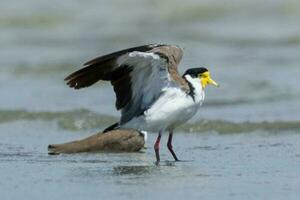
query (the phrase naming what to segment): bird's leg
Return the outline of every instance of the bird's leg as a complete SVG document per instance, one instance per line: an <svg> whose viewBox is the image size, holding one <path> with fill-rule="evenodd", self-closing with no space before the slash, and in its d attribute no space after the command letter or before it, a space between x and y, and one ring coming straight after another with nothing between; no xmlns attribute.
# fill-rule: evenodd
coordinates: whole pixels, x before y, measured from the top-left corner
<svg viewBox="0 0 300 200"><path fill-rule="evenodd" d="M172 155L175 160L175 161L179 161L179 160L176 155L174 151L173 152L172 139L173 135L173 131L169 131L169 135L168 139L167 146Z"/></svg>
<svg viewBox="0 0 300 200"><path fill-rule="evenodd" d="M159 149L160 146L161 132L159 132L158 136L154 145L154 148L156 156L156 164L159 164L160 160Z"/></svg>

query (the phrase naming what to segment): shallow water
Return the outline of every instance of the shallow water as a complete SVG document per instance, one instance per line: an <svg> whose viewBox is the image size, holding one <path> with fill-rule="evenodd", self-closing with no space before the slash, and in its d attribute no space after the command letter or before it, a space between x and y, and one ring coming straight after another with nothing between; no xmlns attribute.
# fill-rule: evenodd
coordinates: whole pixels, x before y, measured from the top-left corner
<svg viewBox="0 0 300 200"><path fill-rule="evenodd" d="M154 166L154 154L151 146L139 153L101 154L87 154L48 156L45 148L49 142L62 142L87 136L85 132L80 132L75 135L65 131L55 130L55 125L50 125L43 122L17 122L12 125L1 125L1 129L7 130L6 134L1 132L2 137L0 145L0 160L1 168L0 175L1 195L1 199L18 199L22 198L31 199L58 199L62 198L71 199L95 198L124 199L163 199L167 198L180 199L188 196L190 200L202 198L209 199L258 199L262 197L270 199L297 199L300 194L299 190L300 178L300 151L298 143L300 135L292 132L288 132L277 134L259 131L255 133L222 135L209 133L205 134L195 134L177 133L174 138L174 145L179 157L185 161L174 163L166 149L166 145L162 145L162 162L160 166ZM149 140L153 142L155 135L150 133Z"/></svg>
<svg viewBox="0 0 300 200"><path fill-rule="evenodd" d="M22 2L0 1L0 167L0 187L1 199L63 199L103 198L116 199L163 199L167 198L180 199L298 199L300 183L299 163L300 99L299 76L300 28L299 24L300 3L293 0L275 0L263 4L258 0L247 1L187 0L184 4L178 0L155 1L121 0L83 1L75 0L40 2L29 0ZM181 72L190 67L204 66L209 68L215 80L222 85L219 89L207 88L205 102L198 114L187 124L178 128L174 140L179 157L189 162L165 162L171 158L165 147L162 151L162 165L157 167L153 164L154 158L152 147L156 134L149 134L148 147L142 153L124 154L89 154L48 156L46 147L50 143L59 143L85 137L99 131L118 120L119 114L114 107L114 94L110 84L100 83L88 89L76 91L69 89L62 79L78 68L86 61L96 56L132 46L155 42L177 44L186 49L180 68Z"/></svg>

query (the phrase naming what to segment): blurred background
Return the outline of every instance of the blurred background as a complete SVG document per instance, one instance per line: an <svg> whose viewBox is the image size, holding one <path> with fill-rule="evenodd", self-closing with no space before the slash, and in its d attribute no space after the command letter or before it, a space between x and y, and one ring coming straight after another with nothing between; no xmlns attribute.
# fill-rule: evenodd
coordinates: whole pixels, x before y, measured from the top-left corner
<svg viewBox="0 0 300 200"><path fill-rule="evenodd" d="M197 119L206 119L234 121L266 121L282 120L287 121L300 119L299 90L300 38L300 3L296 0L270 0L265 2L232 0L221 1L213 0L188 0L183 2L175 0L158 1L122 0L83 1L79 0L54 1L1 1L0 24L0 71L0 88L1 92L0 105L0 115L3 121L9 110L10 120L17 118L19 114L13 112L22 110L30 112L57 112L82 110L115 116L119 115L113 106L114 94L109 84L98 84L90 88L79 91L70 90L64 83L63 78L70 73L80 68L84 62L94 57L121 49L149 43L159 43L176 44L186 49L179 71L184 72L186 68L204 66L210 69L214 78L222 85L220 89L208 88L206 101Z"/></svg>
<svg viewBox="0 0 300 200"><path fill-rule="evenodd" d="M58 143L89 135L117 121L119 114L114 107L114 93L109 83L99 83L89 88L76 91L67 87L63 79L69 74L82 67L83 63L97 56L130 47L151 43L160 43L175 44L184 48L185 53L179 69L182 74L189 67L206 67L211 71L212 77L222 86L218 88L208 87L206 91L206 100L196 117L187 125L178 129L178 132L207 133L247 133L252 132L260 134L279 133L297 133L300 129L300 89L299 85L300 63L300 1L296 0L173 0L63 0L40 1L30 0L18 1L14 0L2 1L0 3L0 146L6 169L2 176L12 169L10 159L14 158L19 161L45 160L47 143ZM44 167L37 164L37 171ZM26 170L33 169L30 164ZM290 138L288 143L296 140ZM11 185L17 184L12 180Z"/></svg>

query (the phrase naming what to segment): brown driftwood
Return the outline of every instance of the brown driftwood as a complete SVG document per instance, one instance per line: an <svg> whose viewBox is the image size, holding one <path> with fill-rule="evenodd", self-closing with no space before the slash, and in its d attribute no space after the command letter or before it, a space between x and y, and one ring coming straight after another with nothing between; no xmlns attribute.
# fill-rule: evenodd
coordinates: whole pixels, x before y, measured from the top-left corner
<svg viewBox="0 0 300 200"><path fill-rule="evenodd" d="M143 134L135 130L115 130L104 133L98 133L87 138L62 144L49 144L48 149L50 155L54 155L62 153L69 153L92 152L135 152L141 150L145 144L145 140L146 136Z"/></svg>

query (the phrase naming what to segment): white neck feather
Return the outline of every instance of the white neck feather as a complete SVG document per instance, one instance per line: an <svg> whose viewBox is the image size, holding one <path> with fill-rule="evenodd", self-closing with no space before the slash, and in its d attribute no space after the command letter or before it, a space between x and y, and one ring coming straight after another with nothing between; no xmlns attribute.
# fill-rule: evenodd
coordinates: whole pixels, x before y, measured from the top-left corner
<svg viewBox="0 0 300 200"><path fill-rule="evenodd" d="M192 85L194 89L195 99L197 101L203 101L204 97L204 91L201 84L201 80L198 78L193 78L188 74L186 75L185 76L186 80Z"/></svg>

